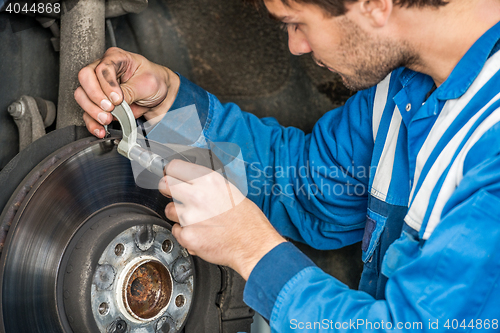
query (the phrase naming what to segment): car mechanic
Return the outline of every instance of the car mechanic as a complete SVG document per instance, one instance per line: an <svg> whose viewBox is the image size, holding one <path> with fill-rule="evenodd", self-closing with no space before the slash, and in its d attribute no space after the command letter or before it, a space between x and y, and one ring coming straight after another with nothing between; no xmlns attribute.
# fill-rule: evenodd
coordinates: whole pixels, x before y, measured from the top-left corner
<svg viewBox="0 0 500 333"><path fill-rule="evenodd" d="M272 178L273 184L292 185L292 191L254 194L250 192L235 208L198 223L188 223L212 214L227 199L217 195L227 187L223 177L200 166L176 160L169 164L160 190L169 197L176 185L175 198L180 204L169 203L164 211L170 220L183 223L174 225L173 234L189 252L213 263L231 267L247 280L244 296L246 303L268 319L273 332L295 332L303 323L312 323L310 330L446 331L456 322L464 329L497 330L500 314L497 303L500 293L500 135L500 52L500 0L262 0L270 16L285 23L289 38L289 50L295 55L311 53L317 64L339 74L347 87L359 91L344 106L325 113L308 136L296 128L284 128L271 118L260 119L242 111L234 104L223 104L215 97L169 69L150 62L142 56L114 48L109 49L102 58L82 69L79 74L80 87L75 91L75 98L83 109L87 128L100 139L105 135L104 126L113 121L110 111L124 99L130 104L135 116L150 120L187 105L196 105L206 138L215 142L233 142L241 147L244 159L252 166L247 169L249 179L267 182L260 169L323 166L330 170L341 170L333 177L319 168L302 177L295 172ZM317 249L334 249L362 241L364 268L358 290L352 290L317 267L284 237L307 243ZM312 196L297 190L302 184L340 186L347 190L336 194L319 192ZM343 325L352 322L379 323L378 327ZM153 130L149 136L159 142L167 140ZM314 326L326 320L328 327ZM415 328L407 323L423 323ZM356 185L359 191L346 191Z"/></svg>

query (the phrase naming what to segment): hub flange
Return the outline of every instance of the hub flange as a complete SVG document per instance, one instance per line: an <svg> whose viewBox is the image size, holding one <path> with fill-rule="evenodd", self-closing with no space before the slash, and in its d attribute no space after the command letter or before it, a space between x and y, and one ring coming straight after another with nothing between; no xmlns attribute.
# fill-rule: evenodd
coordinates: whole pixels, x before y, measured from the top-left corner
<svg viewBox="0 0 500 333"><path fill-rule="evenodd" d="M194 279L191 259L186 250L181 247L167 228L159 225L138 225L129 228L119 234L107 245L99 259L97 268L94 275L91 290L92 313L100 330L105 331L119 319L125 321L128 327L143 329L147 332L155 332L157 326L161 326L167 321L173 325L167 332L180 330L187 316L192 301ZM175 263L180 260L185 261L190 272L189 276L186 280L177 279L173 276ZM152 231L150 236L152 241L151 246L146 249L137 242L138 234L148 229ZM175 301L182 298L183 302ZM171 244L166 248L164 244Z"/></svg>

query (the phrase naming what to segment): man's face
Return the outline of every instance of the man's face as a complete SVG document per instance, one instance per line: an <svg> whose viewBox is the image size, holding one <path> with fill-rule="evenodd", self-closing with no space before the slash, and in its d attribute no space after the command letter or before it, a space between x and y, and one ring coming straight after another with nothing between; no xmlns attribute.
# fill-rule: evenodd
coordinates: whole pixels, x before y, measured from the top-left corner
<svg viewBox="0 0 500 333"><path fill-rule="evenodd" d="M271 15L286 24L289 37L289 48L292 54L297 55L310 53L318 65L326 67L333 72L337 73L342 77L344 85L349 89L356 90L366 89L380 82L393 70L401 66L410 66L416 58L404 44L366 32L357 24L349 18L350 10L344 15L336 17L329 17L318 5L290 1L288 5L283 4L281 0L266 0L265 5Z"/></svg>

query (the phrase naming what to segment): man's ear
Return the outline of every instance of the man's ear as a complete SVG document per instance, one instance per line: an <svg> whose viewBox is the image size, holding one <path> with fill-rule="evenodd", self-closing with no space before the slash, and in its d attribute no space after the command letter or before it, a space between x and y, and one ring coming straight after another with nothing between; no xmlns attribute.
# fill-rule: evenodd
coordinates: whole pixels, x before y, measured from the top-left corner
<svg viewBox="0 0 500 333"><path fill-rule="evenodd" d="M382 27L386 25L391 14L393 9L393 0L361 0L356 3L357 9L360 15L366 19L368 19L368 23L374 27L378 28Z"/></svg>

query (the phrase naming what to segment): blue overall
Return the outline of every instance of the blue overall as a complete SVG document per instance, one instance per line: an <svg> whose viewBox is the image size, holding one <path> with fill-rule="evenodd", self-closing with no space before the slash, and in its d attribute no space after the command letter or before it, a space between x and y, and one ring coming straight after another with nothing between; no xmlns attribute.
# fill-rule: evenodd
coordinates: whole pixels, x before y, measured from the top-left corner
<svg viewBox="0 0 500 333"><path fill-rule="evenodd" d="M245 162L248 181L248 197L258 205L281 234L319 249L334 249L362 241L364 268L358 291L352 290L317 267L290 243L281 244L268 253L253 270L246 285L244 296L245 302L269 320L274 332L315 331L432 331L485 329L494 331L499 329L500 305L500 122L498 116L500 85L500 54L499 50L500 23L487 32L473 45L443 84L436 89L431 77L403 68L396 69L378 86L359 92L342 107L330 111L318 121L311 134L305 135L300 129L282 127L272 118L259 119L231 103L223 104L214 96L181 77L181 86L172 110L195 103L201 122L205 139L214 142L232 142L239 145ZM148 134L151 139L163 142L161 123Z"/></svg>

